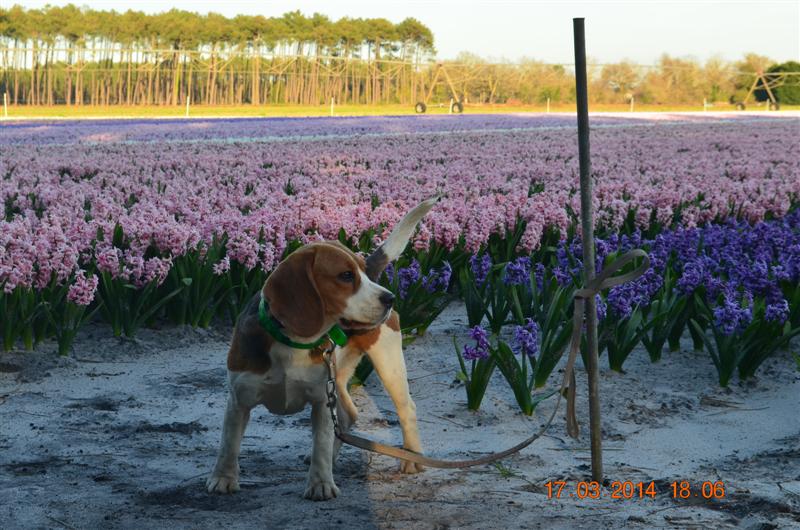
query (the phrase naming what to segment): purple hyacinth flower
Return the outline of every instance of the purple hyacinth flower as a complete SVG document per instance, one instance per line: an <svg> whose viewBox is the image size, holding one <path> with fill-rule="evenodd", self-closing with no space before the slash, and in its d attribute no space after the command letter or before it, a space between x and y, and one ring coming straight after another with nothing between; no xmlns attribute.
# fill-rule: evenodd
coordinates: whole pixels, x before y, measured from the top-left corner
<svg viewBox="0 0 800 530"><path fill-rule="evenodd" d="M608 302L615 314L623 318L629 317L633 311L634 307L634 300L632 300L630 290L625 288L625 284L611 289L608 296Z"/></svg>
<svg viewBox="0 0 800 530"><path fill-rule="evenodd" d="M540 350L539 343L539 339L540 329L537 323L528 317L524 326L515 326L514 331L514 336L515 342L513 350L516 354L524 354L532 358L537 356Z"/></svg>
<svg viewBox="0 0 800 530"><path fill-rule="evenodd" d="M682 275L678 280L676 285L679 292L685 295L691 294L695 290L704 283L707 273L702 260L696 259L685 264Z"/></svg>
<svg viewBox="0 0 800 530"><path fill-rule="evenodd" d="M489 356L489 348L488 333L479 325L472 328L470 332L470 337L476 341L476 345L473 347L465 345L463 351L463 356L465 360L476 360L487 359Z"/></svg>
<svg viewBox="0 0 800 530"><path fill-rule="evenodd" d="M606 318L607 312L607 305L600 295L595 295L596 311L598 321L602 321Z"/></svg>
<svg viewBox="0 0 800 530"><path fill-rule="evenodd" d="M544 278L546 270L545 266L541 263L537 263L537 264L534 270L534 276L536 284L536 288L541 292L544 288Z"/></svg>
<svg viewBox="0 0 800 530"><path fill-rule="evenodd" d="M450 264L445 261L443 266L438 269L432 269L422 280L423 287L431 294L442 291L446 291L449 285L452 274L452 268Z"/></svg>
<svg viewBox="0 0 800 530"><path fill-rule="evenodd" d="M715 324L723 334L728 336L733 335L746 327L752 320L752 300L749 294L745 293L745 304L743 304L731 293L726 293L723 298L723 302L713 309L714 314Z"/></svg>
<svg viewBox="0 0 800 530"><path fill-rule="evenodd" d="M483 256L479 257L475 255L471 256L470 261L470 266L474 277L478 286L482 286L486 280L491 269L492 265L491 257L485 253Z"/></svg>
<svg viewBox="0 0 800 530"><path fill-rule="evenodd" d="M502 281L507 285L526 285L530 281L531 261L529 257L520 257L513 261L508 263L505 270L505 275Z"/></svg>
<svg viewBox="0 0 800 530"><path fill-rule="evenodd" d="M420 264L415 258L409 267L399 269L398 273L399 281L399 293L401 298L405 299L408 293L409 287L420 280Z"/></svg>
<svg viewBox="0 0 800 530"><path fill-rule="evenodd" d="M765 320L772 322L776 322L780 324L784 324L788 318L790 313L789 305L786 299L781 299L779 301L767 304L765 314Z"/></svg>

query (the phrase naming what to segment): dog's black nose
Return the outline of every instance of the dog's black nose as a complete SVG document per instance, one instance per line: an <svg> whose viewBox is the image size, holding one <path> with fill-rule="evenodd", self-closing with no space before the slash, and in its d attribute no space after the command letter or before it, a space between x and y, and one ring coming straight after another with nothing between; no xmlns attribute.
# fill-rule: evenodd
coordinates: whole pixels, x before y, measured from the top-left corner
<svg viewBox="0 0 800 530"><path fill-rule="evenodd" d="M390 292L386 291L387 292L382 293L379 298L380 302L387 308L392 307L394 299L395 299L394 295Z"/></svg>

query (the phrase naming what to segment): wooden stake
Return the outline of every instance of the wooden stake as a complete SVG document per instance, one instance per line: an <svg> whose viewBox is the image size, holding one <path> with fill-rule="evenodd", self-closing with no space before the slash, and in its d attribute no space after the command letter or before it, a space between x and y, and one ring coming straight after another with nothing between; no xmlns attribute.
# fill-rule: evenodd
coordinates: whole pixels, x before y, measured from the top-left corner
<svg viewBox="0 0 800 530"><path fill-rule="evenodd" d="M582 240L584 271L584 280L587 285L595 276L595 257L592 202L593 186L591 178L587 82L584 18L573 18L577 113L580 174ZM594 298L586 299L586 310L587 370L588 374L592 480L602 484L603 478L601 421L599 393L599 369L596 302Z"/></svg>
<svg viewBox="0 0 800 530"><path fill-rule="evenodd" d="M190 103L191 96L187 94L186 107L185 115L188 119L189 115Z"/></svg>
<svg viewBox="0 0 800 530"><path fill-rule="evenodd" d="M333 117L334 115L334 111L335 97L333 96L331 97L330 110L330 116Z"/></svg>
<svg viewBox="0 0 800 530"><path fill-rule="evenodd" d="M8 93L7 91L3 94L4 98L4 117L8 119Z"/></svg>

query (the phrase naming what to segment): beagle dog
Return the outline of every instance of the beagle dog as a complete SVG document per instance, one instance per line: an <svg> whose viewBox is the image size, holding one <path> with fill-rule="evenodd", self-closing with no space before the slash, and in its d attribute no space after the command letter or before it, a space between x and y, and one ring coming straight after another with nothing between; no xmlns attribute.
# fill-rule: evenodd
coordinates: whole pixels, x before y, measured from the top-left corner
<svg viewBox="0 0 800 530"><path fill-rule="evenodd" d="M405 216L382 245L365 260L337 242L312 243L297 250L280 263L240 316L235 327L227 359L230 392L224 418L220 448L216 464L206 483L208 492L231 493L239 490L239 472L238 459L241 441L252 409L261 404L275 414L294 414L311 404L312 442L309 471L304 498L327 501L341 492L334 482L332 467L342 443L335 437L326 394L327 370L322 357L328 331L337 325L349 336L346 345L335 349L336 383L338 394L337 412L342 429L347 430L356 421L357 411L347 389L347 384L362 356L367 355L396 407L403 435L404 447L415 452L422 452L417 425L415 404L410 398L398 315L392 308L394 295L376 282L384 268L401 254L419 222L439 199L435 198L423 202ZM416 473L423 469L417 464L401 460L400 469L402 473ZM313 348L318 341L324 344Z"/></svg>

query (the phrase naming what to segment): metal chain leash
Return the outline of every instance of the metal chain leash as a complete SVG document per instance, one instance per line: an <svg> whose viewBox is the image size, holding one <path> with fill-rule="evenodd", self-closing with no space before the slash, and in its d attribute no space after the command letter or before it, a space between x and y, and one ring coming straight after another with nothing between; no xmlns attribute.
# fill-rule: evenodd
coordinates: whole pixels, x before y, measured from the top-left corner
<svg viewBox="0 0 800 530"><path fill-rule="evenodd" d="M322 357L327 368L328 376L326 384L327 402L327 407L329 408L335 434L338 438L342 433L338 418L337 407L336 374L335 373L336 363L334 352L336 346L332 341L330 347L323 351Z"/></svg>

